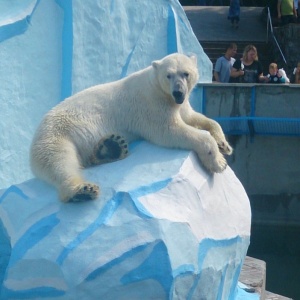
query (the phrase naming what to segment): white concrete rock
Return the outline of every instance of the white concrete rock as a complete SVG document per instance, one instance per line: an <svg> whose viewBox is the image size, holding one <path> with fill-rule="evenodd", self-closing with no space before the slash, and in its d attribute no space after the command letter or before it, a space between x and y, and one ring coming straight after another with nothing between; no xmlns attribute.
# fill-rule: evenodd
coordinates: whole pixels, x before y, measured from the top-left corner
<svg viewBox="0 0 300 300"><path fill-rule="evenodd" d="M0 217L2 221L0 225L0 239L3 252L8 254L0 264L0 279L4 276L0 299L167 299L236 299L239 273L249 245L251 212L247 196L241 184L229 167L221 174L208 175L201 167L195 154L191 152L161 148L145 142L136 142L130 146L130 156L123 160L85 170L85 176L102 186L102 194L97 200L78 204L64 204L60 202L54 188L36 179L31 180L0 191Z"/></svg>

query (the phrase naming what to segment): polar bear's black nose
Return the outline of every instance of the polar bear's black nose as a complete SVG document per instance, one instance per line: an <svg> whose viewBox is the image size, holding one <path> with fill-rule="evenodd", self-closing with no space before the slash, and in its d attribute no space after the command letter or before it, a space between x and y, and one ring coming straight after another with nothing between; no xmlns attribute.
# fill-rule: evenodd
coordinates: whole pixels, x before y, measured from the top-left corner
<svg viewBox="0 0 300 300"><path fill-rule="evenodd" d="M182 104L184 100L184 93L180 91L173 91L172 95L173 95L174 98L176 103L178 104Z"/></svg>

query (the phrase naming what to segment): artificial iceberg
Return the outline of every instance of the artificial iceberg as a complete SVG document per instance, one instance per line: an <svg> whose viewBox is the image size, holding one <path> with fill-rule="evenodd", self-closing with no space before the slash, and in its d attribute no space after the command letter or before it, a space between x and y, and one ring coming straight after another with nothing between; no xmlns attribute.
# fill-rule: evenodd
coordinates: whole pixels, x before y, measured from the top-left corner
<svg viewBox="0 0 300 300"><path fill-rule="evenodd" d="M54 188L36 179L30 180L0 192L0 215L2 222L2 240L8 247L6 261L2 262L2 283L1 299L34 299L35 297L49 299L235 299L237 291L238 277L249 245L251 216L248 198L242 186L230 168L219 174L209 175L201 166L195 154L188 151L166 149L143 142L132 143L129 157L123 160L85 170L85 176L101 186L102 194L97 200L83 203L71 204L60 203Z"/></svg>

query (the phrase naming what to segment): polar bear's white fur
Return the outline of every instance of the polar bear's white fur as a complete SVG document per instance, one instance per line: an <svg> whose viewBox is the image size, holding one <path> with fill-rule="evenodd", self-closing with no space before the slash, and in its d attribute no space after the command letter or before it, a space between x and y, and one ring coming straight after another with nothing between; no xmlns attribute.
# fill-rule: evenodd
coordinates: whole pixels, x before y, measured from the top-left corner
<svg viewBox="0 0 300 300"><path fill-rule="evenodd" d="M58 189L61 200L65 202L94 199L98 196L99 188L96 184L85 181L81 173L81 169L88 166L112 161L123 158L127 155L127 143L139 137L161 146L194 150L198 155L204 166L211 172L222 172L226 166L226 161L221 152L231 154L232 150L225 138L221 128L216 122L192 110L189 101L189 96L198 79L196 56L189 57L182 54L172 54L158 61L154 61L152 65L125 78L117 81L92 87L70 97L53 108L44 118L36 133L32 143L30 157L32 170L36 176L47 181L52 184Z"/></svg>

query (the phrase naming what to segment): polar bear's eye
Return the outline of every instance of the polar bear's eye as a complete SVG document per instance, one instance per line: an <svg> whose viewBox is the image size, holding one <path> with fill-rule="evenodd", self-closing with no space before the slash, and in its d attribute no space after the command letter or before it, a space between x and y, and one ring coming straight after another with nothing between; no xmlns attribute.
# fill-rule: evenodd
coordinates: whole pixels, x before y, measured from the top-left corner
<svg viewBox="0 0 300 300"><path fill-rule="evenodd" d="M185 72L184 75L187 79L189 77L189 73Z"/></svg>
<svg viewBox="0 0 300 300"><path fill-rule="evenodd" d="M171 75L169 74L167 74L167 78L170 79L171 79Z"/></svg>

